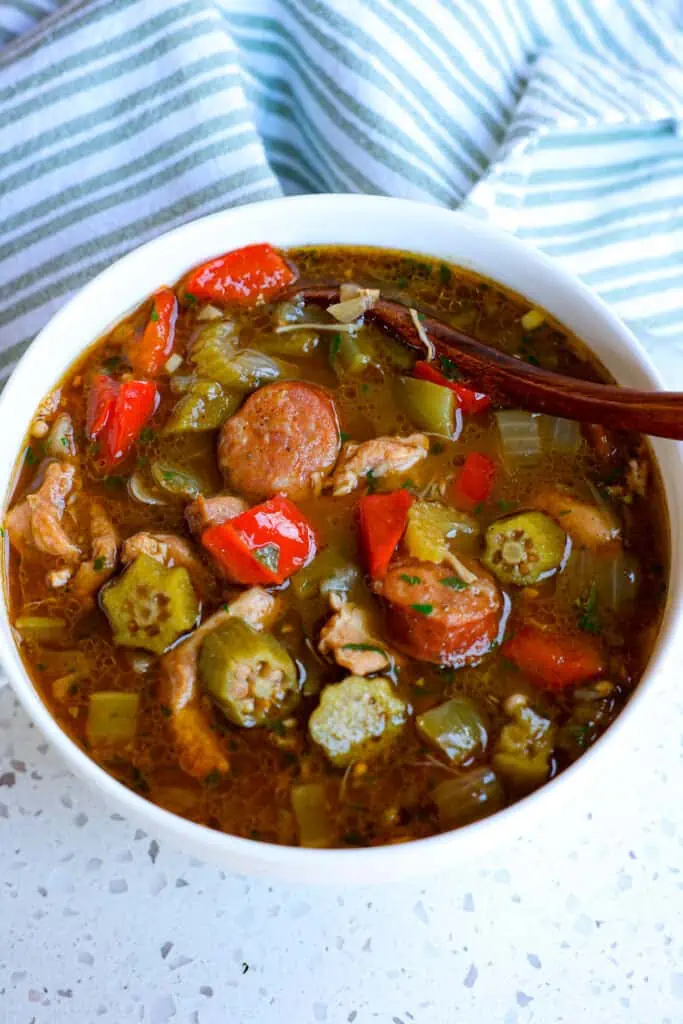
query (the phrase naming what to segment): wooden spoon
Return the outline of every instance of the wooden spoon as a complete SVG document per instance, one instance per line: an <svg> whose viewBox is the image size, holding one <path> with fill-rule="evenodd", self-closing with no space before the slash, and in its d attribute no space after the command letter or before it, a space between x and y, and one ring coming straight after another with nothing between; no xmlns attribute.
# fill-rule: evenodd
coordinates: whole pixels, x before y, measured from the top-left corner
<svg viewBox="0 0 683 1024"><path fill-rule="evenodd" d="M679 440L683 440L683 392L647 392L586 381L533 366L498 351L435 318L425 316L420 322L438 354L452 360L470 384L489 395L498 405L515 405L528 410L579 421L600 424L607 427ZM424 356L428 356L407 306L380 298L364 317ZM291 288L290 295L300 295L306 302L326 306L339 301L339 286L302 286Z"/></svg>

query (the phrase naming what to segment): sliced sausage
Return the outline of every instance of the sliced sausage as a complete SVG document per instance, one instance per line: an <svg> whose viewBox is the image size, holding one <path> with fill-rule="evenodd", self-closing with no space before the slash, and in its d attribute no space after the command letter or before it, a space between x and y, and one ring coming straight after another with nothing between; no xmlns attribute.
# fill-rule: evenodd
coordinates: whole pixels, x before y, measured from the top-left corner
<svg viewBox="0 0 683 1024"><path fill-rule="evenodd" d="M375 584L375 590L385 600L386 622L391 642L400 650L416 659L454 667L475 663L487 652L498 637L504 605L500 590L492 576L473 560L467 560L467 566L477 578L466 585L459 580L451 567L405 558L391 565L385 577Z"/></svg>
<svg viewBox="0 0 683 1024"><path fill-rule="evenodd" d="M323 480L333 468L339 454L340 440L338 419L332 398L322 389L307 383L283 382L265 386L250 396L237 414L227 421L222 428L218 448L219 465L228 486L257 502L281 493L296 501L316 496L320 492Z"/></svg>

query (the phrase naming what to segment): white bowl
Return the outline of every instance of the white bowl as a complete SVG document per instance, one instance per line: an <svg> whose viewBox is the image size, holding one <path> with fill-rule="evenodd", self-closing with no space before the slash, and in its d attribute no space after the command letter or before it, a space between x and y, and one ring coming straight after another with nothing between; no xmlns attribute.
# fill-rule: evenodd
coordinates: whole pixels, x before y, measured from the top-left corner
<svg viewBox="0 0 683 1024"><path fill-rule="evenodd" d="M0 466L0 494L9 494L16 460L38 402L54 386L84 348L160 286L177 280L188 268L226 250L266 240L279 247L341 243L396 248L451 261L498 281L543 307L586 342L622 384L651 390L661 386L656 372L630 332L597 297L548 258L510 236L448 210L404 200L368 196L324 195L280 199L226 211L188 224L130 253L92 281L43 329L19 363L0 398L0 435L6 455ZM683 466L678 445L657 440L654 447L663 476L671 523L672 577L665 616L651 659L633 698L602 739L562 775L531 796L488 819L459 830L405 844L368 849L316 850L277 846L234 837L191 823L150 803L105 774L56 724L27 675L15 646L5 600L0 611L5 670L23 705L75 772L128 815L142 821L149 832L165 835L183 850L235 870L308 881L373 882L446 869L462 857L472 858L489 844L509 844L532 825L549 801L578 795L582 785L589 788L603 756L617 757L628 725L656 678L675 670L683 657L680 542L677 509L683 507Z"/></svg>

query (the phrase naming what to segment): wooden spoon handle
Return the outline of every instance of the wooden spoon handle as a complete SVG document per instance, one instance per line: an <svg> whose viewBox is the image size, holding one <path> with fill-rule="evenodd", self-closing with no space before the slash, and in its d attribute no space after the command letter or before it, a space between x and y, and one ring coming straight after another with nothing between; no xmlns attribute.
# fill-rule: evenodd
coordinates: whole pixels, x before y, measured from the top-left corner
<svg viewBox="0 0 683 1024"><path fill-rule="evenodd" d="M473 386L489 395L499 405L515 404L528 410L580 421L600 424L615 429L683 440L683 392L646 392L587 381L532 366L492 348L434 318L425 317L421 322L438 354L449 358ZM425 349L408 308L399 303L381 299L365 314L365 318L398 338L409 347L425 355ZM339 300L339 287L310 286L294 289L306 301L319 305L328 305Z"/></svg>

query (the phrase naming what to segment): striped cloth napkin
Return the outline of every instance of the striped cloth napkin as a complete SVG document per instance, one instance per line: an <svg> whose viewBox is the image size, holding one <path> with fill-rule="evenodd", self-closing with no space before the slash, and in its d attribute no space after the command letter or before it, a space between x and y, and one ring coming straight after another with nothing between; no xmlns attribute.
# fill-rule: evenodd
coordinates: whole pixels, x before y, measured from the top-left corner
<svg viewBox="0 0 683 1024"><path fill-rule="evenodd" d="M58 0L0 0L0 382L5 379L23 348L69 295L103 267L137 244L181 222L223 207L292 192L355 191L400 195L465 209L541 246L596 289L653 347L683 340L683 5L679 0L418 0L80 0L60 6Z"/></svg>

